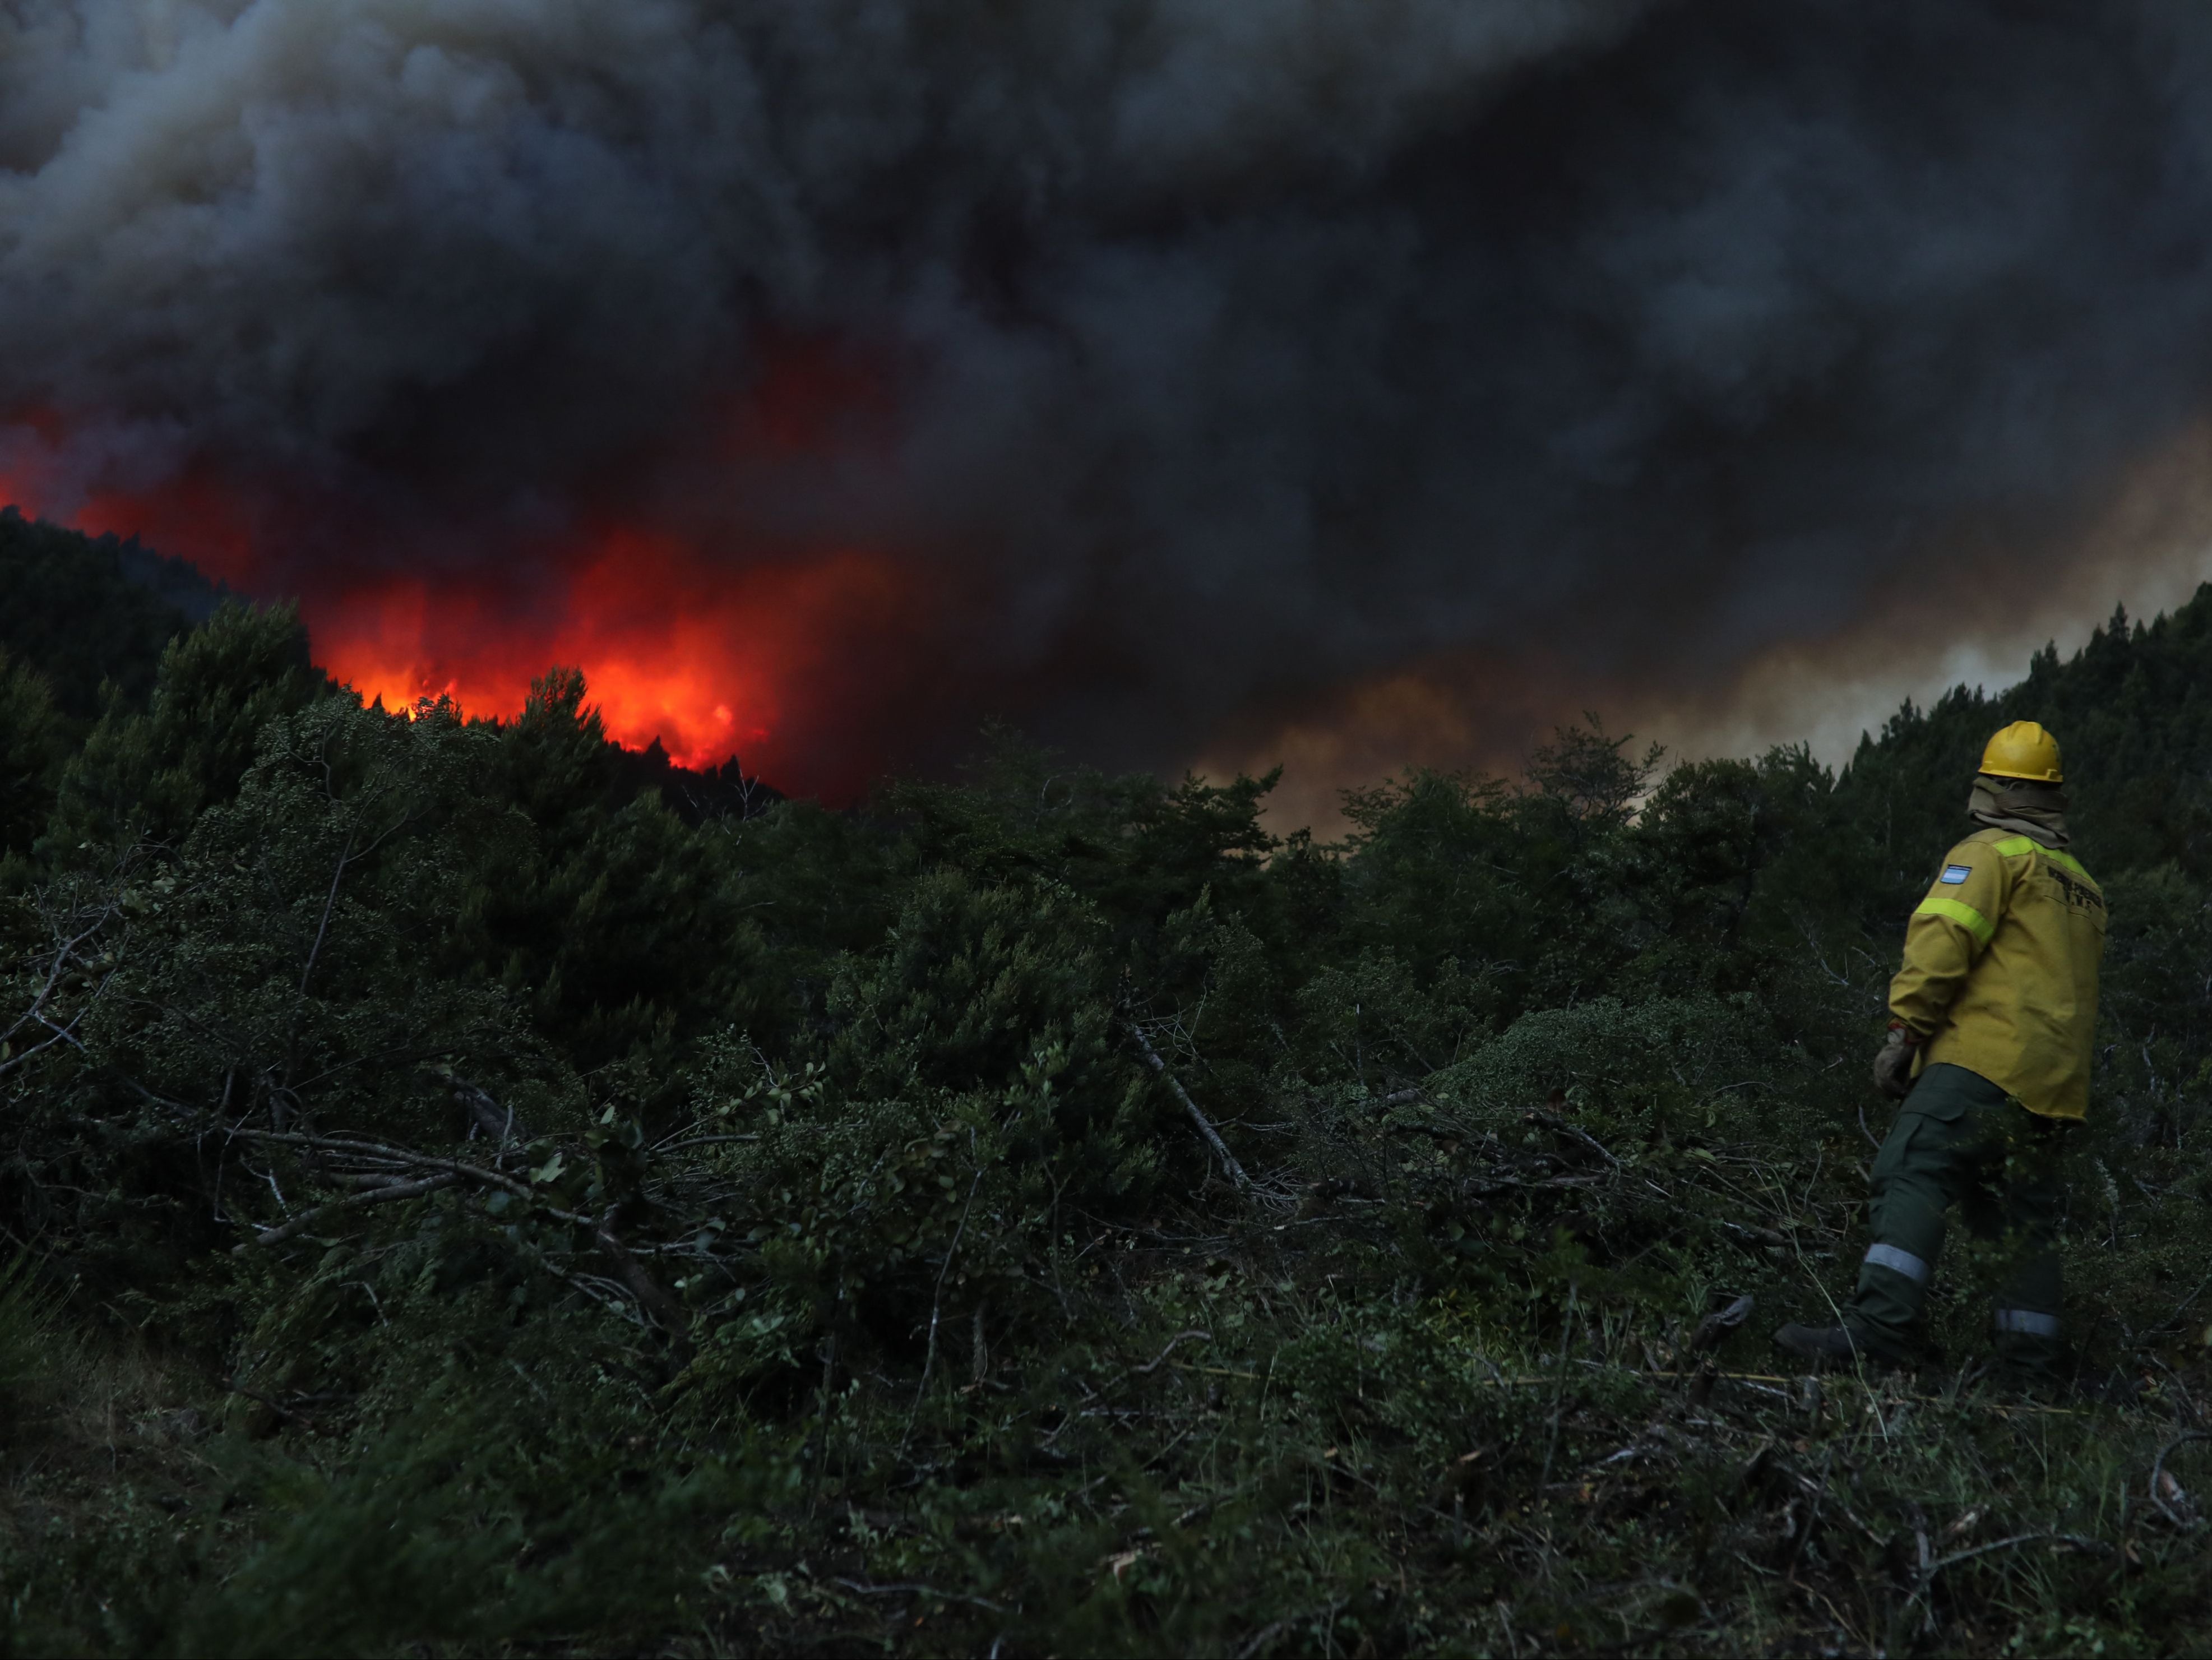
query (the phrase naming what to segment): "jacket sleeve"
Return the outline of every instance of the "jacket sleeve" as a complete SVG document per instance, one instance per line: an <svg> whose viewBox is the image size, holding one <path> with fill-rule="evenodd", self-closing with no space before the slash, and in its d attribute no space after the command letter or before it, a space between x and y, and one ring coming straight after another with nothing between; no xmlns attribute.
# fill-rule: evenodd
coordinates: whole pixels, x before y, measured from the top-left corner
<svg viewBox="0 0 2212 1660"><path fill-rule="evenodd" d="M1990 842L1969 841L1953 848L1928 894L1908 921L1902 967L1891 982L1889 1005L1891 1014L1923 1038L1936 1032L1974 963L1990 941L2008 901L2012 879L2004 860Z"/></svg>

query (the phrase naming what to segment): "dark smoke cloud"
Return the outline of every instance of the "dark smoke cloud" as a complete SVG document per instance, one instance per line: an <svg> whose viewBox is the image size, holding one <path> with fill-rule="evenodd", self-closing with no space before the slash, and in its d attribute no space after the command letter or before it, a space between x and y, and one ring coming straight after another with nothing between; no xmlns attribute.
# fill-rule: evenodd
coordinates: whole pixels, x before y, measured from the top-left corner
<svg viewBox="0 0 2212 1660"><path fill-rule="evenodd" d="M1960 599L1946 547L1997 548L1987 603L2037 581L2111 482L2212 399L2212 19L2179 1L1677 0L17 0L0 9L0 408L58 415L82 478L146 486L197 460L325 508L295 558L484 559L598 498L617 498L732 550L862 539L897 551L942 599L906 708L953 727L995 708L1108 761L1167 763L1324 707L1335 690L1425 661L1529 656L1610 684L1711 684L1779 640L1832 634L1922 588ZM884 404L825 453L735 459L701 435L777 339L830 341L884 380Z"/></svg>

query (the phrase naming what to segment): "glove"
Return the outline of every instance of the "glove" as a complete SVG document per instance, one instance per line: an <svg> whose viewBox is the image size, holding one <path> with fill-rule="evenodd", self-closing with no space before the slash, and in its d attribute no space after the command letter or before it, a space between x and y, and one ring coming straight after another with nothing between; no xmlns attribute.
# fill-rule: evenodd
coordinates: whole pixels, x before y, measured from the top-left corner
<svg viewBox="0 0 2212 1660"><path fill-rule="evenodd" d="M1914 1060L1923 1038L1899 1022L1892 1022L1885 1043L1877 1052L1873 1063L1874 1081L1880 1092L1891 1099L1902 1100L1912 1089Z"/></svg>

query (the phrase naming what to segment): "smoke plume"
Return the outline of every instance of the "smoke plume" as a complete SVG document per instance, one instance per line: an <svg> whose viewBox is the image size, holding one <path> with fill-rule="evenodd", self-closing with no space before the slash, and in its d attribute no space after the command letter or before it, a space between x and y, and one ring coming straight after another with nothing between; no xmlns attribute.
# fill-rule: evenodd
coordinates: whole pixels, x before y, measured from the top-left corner
<svg viewBox="0 0 2212 1660"><path fill-rule="evenodd" d="M1115 765L1249 752L1376 702L1461 734L1528 719L1534 686L1693 698L1788 642L1833 640L1916 604L1982 631L2020 613L2138 459L2172 441L2212 403L2212 18L2179 0L15 0L0 6L0 484L59 517L145 532L256 591L301 593L341 672L507 699L539 653L659 664L631 729L709 706L679 747L704 758L724 739L803 787L942 757L992 713Z"/></svg>

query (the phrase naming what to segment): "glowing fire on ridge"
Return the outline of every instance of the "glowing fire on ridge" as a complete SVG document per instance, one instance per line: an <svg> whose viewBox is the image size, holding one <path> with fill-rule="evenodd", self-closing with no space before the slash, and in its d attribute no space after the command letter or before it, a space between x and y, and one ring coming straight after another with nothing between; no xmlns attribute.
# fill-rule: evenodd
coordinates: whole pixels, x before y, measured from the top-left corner
<svg viewBox="0 0 2212 1660"><path fill-rule="evenodd" d="M882 627L897 611L902 584L891 561L855 550L817 556L808 561L731 568L706 558L681 538L662 532L613 526L496 571L389 572L362 569L312 571L301 605L319 663L367 700L404 713L422 698L452 697L467 714L507 717L520 711L533 679L557 665L580 666L609 738L638 750L658 741L678 764L704 769L739 756L749 769L800 781L809 759L780 748L795 696L828 671L834 642L854 630ZM266 585L250 528L220 490L192 477L144 496L93 495L66 521L89 533L139 537L150 547L190 559L205 573L253 594ZM0 471L0 501L37 514L42 491ZM850 787L857 779L808 780L811 784Z"/></svg>
<svg viewBox="0 0 2212 1660"><path fill-rule="evenodd" d="M394 569L386 559L325 556L312 565L280 557L285 538L257 520L254 499L207 469L193 467L150 489L85 489L64 477L65 423L41 409L0 418L0 502L93 533L134 537L255 598L296 594L319 663L365 698L404 713L424 697L451 696L467 714L506 717L520 711L532 680L557 665L580 667L609 738L634 749L659 741L677 763L706 769L734 757L789 787L848 789L862 781L849 755L820 775L817 757L799 751L810 704L860 638L891 633L910 595L894 561L865 551L809 550L803 556L744 563L715 558L685 538L651 526L604 523L484 568ZM783 342L769 356L761 383L721 417L730 453L781 457L824 454L849 435L848 418L881 419L881 386L866 369L818 343Z"/></svg>
<svg viewBox="0 0 2212 1660"><path fill-rule="evenodd" d="M367 698L404 710L422 697L453 696L466 712L506 714L520 709L532 679L555 664L580 665L610 738L635 749L658 739L678 764L708 769L738 753L756 766L783 728L790 692L819 671L820 642L857 613L887 611L896 592L888 562L860 554L838 554L807 565L710 570L677 538L644 531L609 531L579 560L542 574L558 598L518 607L512 592L404 575L355 589L310 626L325 665Z"/></svg>

